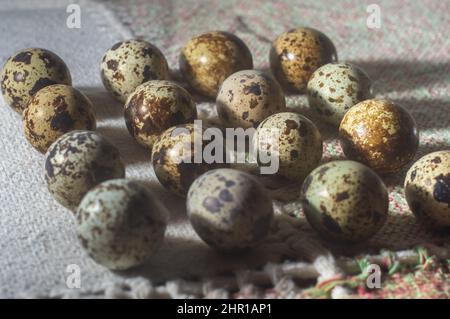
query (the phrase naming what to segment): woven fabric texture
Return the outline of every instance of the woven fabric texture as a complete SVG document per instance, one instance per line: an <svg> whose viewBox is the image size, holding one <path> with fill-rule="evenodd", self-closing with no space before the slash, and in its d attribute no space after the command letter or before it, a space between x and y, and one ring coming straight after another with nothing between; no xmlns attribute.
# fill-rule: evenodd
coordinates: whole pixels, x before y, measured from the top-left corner
<svg viewBox="0 0 450 319"><path fill-rule="evenodd" d="M54 51L66 61L72 73L74 84L91 98L96 107L98 130L117 145L127 166L127 176L147 182L170 209L171 219L164 245L155 257L142 267L123 273L113 273L96 264L85 255L76 239L73 219L70 213L56 204L47 191L43 177L43 156L32 149L23 136L20 117L1 102L0 113L3 122L0 128L0 182L0 297L177 297L273 297L277 298L304 297L449 297L449 272L444 263L450 256L450 234L429 232L416 222L405 202L402 186L407 167L399 174L384 179L390 193L390 215L385 226L371 241L358 247L338 246L320 240L305 221L298 201L299 186L266 177L261 179L273 196L276 218L269 237L258 249L242 257L224 257L212 251L199 239L186 220L184 202L163 190L154 177L148 152L136 144L126 130L120 105L111 99L101 84L98 68L104 51L118 41L133 37L145 39L160 47L167 58L175 80L181 80L178 70L178 55L184 43L197 34L212 30L225 30L235 33L246 42L253 54L255 68L267 70L270 42L281 32L299 26L308 26L321 30L331 38L337 48L339 60L352 62L363 68L373 80L375 96L394 100L408 109L417 121L420 131L420 147L415 159L432 151L450 149L450 41L446 33L450 29L449 10L447 1L379 1L382 28L372 29L366 25L368 3L357 1L204 1L184 0L154 1L81 1L82 29L67 29L65 25L67 1L26 1L15 3L1 0L0 13L2 43L0 57L3 63L15 50L32 46L44 47ZM386 274L402 269L386 283L386 289L379 293L362 291L361 261L383 264ZM324 161L344 158L334 132L316 121L324 138ZM287 106L315 120L303 95L288 95ZM66 285L68 264L78 264L81 269L81 289L69 289ZM402 294L391 287L413 280L427 290L427 294ZM215 120L214 103L196 96L201 117Z"/></svg>

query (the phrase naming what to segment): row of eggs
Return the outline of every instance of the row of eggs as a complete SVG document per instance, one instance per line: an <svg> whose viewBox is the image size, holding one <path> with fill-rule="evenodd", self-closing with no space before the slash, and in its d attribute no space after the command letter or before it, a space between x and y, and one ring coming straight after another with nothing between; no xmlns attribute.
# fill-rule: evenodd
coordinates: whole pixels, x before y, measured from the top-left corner
<svg viewBox="0 0 450 319"><path fill-rule="evenodd" d="M389 101L370 99L370 80L362 70L348 63L329 63L337 60L334 45L325 35L313 29L301 28L284 33L277 38L270 53L271 68L276 80L266 73L254 70L250 52L240 38L224 32L209 32L193 39L184 47L180 56L180 69L191 88L203 95L216 98L219 116L226 127L279 128L283 133L280 138L280 175L300 181L306 177L302 197L306 216L313 227L326 237L350 241L359 241L369 238L381 227L387 214L388 201L385 187L377 175L367 167L352 161L334 162L321 166L308 175L318 164L322 156L322 141L319 132L313 123L303 116L287 111L283 91L278 83L288 90L307 91L309 103L321 120L340 127L339 131L344 151L348 158L361 162L381 173L397 172L413 158L418 144L418 136L414 121L405 109ZM41 49L27 49L12 56L2 69L1 86L6 103L23 114L25 133L31 144L41 152L46 152L46 178L50 191L63 206L86 213L77 213L78 225L92 225L86 228L79 227L79 239L95 259L111 268L116 267L99 257L106 248L99 249L96 245L105 245L116 251L115 258L127 260L120 268L126 268L137 263L130 261L133 243L144 248L161 236L147 237L154 233L161 234L164 217L146 218L150 225L160 225L147 231L128 231L128 224L108 226L108 217L118 222L138 218L132 212L137 210L134 196L152 198L147 191L125 192L120 205L101 209L104 202L99 194L113 200L107 193L115 190L117 185L102 186L89 197L85 193L104 180L124 177L124 169L117 150L101 136L93 132L77 131L62 135L73 130L92 130L96 128L92 105L87 97L71 86L70 73L62 60L51 52ZM128 129L140 144L152 149L152 160L156 175L165 187L182 196L187 196L187 206L191 222L198 233L209 244L220 249L231 250L251 246L266 235L272 214L270 201L255 179L247 174L229 169L210 170L220 166L203 164L185 167L167 156L177 143L192 142L191 136L180 136L174 141L171 132L175 125L184 125L192 132L191 122L197 117L195 104L185 88L167 80L169 72L166 60L159 49L145 41L129 40L114 45L104 56L101 63L101 74L104 85L116 98L125 103L124 114ZM450 225L448 207L449 153L444 152L419 160L406 182L406 195L412 210L436 226ZM124 228L124 246L117 247L116 236L111 233L107 236L98 233L98 226L107 230ZM129 188L137 183L127 180L117 180L117 184ZM152 200L147 206L163 212L162 204ZM248 182L237 183L237 188L218 184L235 186L238 178ZM261 147L265 144L263 135Z"/></svg>

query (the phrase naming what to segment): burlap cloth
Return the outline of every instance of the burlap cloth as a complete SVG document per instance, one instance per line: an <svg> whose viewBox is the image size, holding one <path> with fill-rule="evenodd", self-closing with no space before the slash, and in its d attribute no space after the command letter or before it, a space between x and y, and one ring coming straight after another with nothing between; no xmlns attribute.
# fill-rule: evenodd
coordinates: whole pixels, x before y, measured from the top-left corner
<svg viewBox="0 0 450 319"><path fill-rule="evenodd" d="M70 213L59 206L47 192L43 176L43 156L30 147L23 136L20 117L2 103L0 110L0 297L318 297L374 296L364 295L358 275L365 264L373 262L383 265L387 275L403 269L394 279L403 279L412 274L414 283L424 282L415 273L420 265L425 266L450 259L449 234L428 232L415 222L404 199L402 184L407 167L400 174L384 179L390 190L390 214L387 224L369 243L359 247L341 247L319 240L303 218L300 205L295 201L298 195L298 186L267 178L262 180L272 193L277 217L270 236L263 245L250 254L237 257L222 256L207 247L196 235L186 220L184 202L163 190L155 179L150 162L150 154L135 143L126 130L120 106L108 96L100 82L99 63L104 51L117 41L133 37L143 38L159 46L167 58L175 79L179 79L177 58L182 45L193 36L202 32L217 29L234 32L246 42L252 51L256 69L267 69L270 43L279 33L296 26L310 26L321 30L331 38L337 47L339 59L353 62L365 69L373 80L375 96L392 99L406 107L416 119L420 129L420 148L416 158L433 151L450 148L450 81L449 46L450 12L447 1L379 1L382 21L380 30L366 27L367 5L364 1L173 1L117 1L103 2L81 1L81 29L66 28L66 1L5 1L0 1L0 56L2 63L17 49L34 46L48 48L61 56L68 64L76 87L84 91L95 103L99 130L117 145L127 166L127 176L146 181L170 209L171 219L164 245L156 256L143 267L123 273L112 273L86 257L76 239L73 219ZM431 274L431 290L446 298L450 295L448 268L436 266ZM319 125L325 140L325 161L344 157L333 132ZM69 289L66 285L68 264L77 264L81 270L81 289ZM305 96L287 96L287 105L293 109L310 116ZM198 98L200 110L203 118L214 118L214 104ZM425 296L420 288L413 296ZM388 275L384 282L390 284Z"/></svg>

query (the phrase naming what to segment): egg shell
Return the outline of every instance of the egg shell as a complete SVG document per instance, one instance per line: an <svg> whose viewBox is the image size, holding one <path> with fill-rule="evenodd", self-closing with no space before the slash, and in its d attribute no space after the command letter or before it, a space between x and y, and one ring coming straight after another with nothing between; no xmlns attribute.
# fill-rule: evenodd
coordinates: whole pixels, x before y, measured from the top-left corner
<svg viewBox="0 0 450 319"><path fill-rule="evenodd" d="M405 190L405 195L409 206L419 221L431 228L439 229L443 228L450 227L450 150L444 150L431 153L424 156L412 165L407 173L404 184Z"/></svg>
<svg viewBox="0 0 450 319"><path fill-rule="evenodd" d="M46 87L38 91L29 101L28 105L23 114L23 126L25 135L30 144L40 152L45 153L50 145L54 142L61 136L66 133L73 130L95 130L96 126L96 122L91 101L82 93L76 89L70 86L61 84L54 84Z"/></svg>
<svg viewBox="0 0 450 319"><path fill-rule="evenodd" d="M244 42L236 36L227 32L219 31L213 31L195 37L186 43L180 55L179 62L180 70L185 79L194 90L207 97L216 98L220 86L225 79L232 74L238 71L253 68L253 61L250 51Z"/></svg>
<svg viewBox="0 0 450 319"><path fill-rule="evenodd" d="M257 128L256 143L259 154L269 152L271 157L278 156L279 168L277 174L290 179L301 181L318 165L322 157L323 148L321 135L316 126L307 118L297 113L289 112L281 112L273 115L264 120Z"/></svg>
<svg viewBox="0 0 450 319"><path fill-rule="evenodd" d="M166 209L146 186L136 181L121 179L116 179L103 182L88 192L81 201L76 213L76 232L81 244L88 254L92 258L98 263L110 269L117 270L123 270L140 265L153 255L160 246L163 240L166 227L168 213Z"/></svg>
<svg viewBox="0 0 450 319"><path fill-rule="evenodd" d="M230 75L222 84L216 100L218 114L223 123L227 127L241 127L245 128L252 127L257 127L262 120L275 113L285 111L286 109L285 97L279 84L273 77L263 72L255 70L243 70Z"/></svg>
<svg viewBox="0 0 450 319"><path fill-rule="evenodd" d="M368 167L353 161L333 161L317 167L304 181L301 198L304 212L309 223L321 236L327 239L351 243L358 243L369 239L383 226L387 218L389 202L387 189L380 178Z"/></svg>
<svg viewBox="0 0 450 319"><path fill-rule="evenodd" d="M160 50L154 45L145 41L133 39L117 43L104 53L100 67L101 71L101 77L105 88L115 96L120 102L125 102L130 94L140 85L150 80L165 80L169 78L169 69L166 59Z"/></svg>
<svg viewBox="0 0 450 319"><path fill-rule="evenodd" d="M340 141L344 152L348 159L355 160L360 162L370 167L379 173L384 174L397 172L413 159L418 147L419 137L415 121L407 110L392 101L372 99L360 102L351 108L345 115L340 125L339 132Z"/></svg>
<svg viewBox="0 0 450 319"><path fill-rule="evenodd" d="M268 233L273 216L272 203L264 188L253 176L238 170L222 168L209 171L197 178L190 188L187 198L187 209L188 217L195 231L208 245L219 250L228 251L235 251L254 247L264 239Z"/></svg>
<svg viewBox="0 0 450 319"><path fill-rule="evenodd" d="M156 141L152 150L152 162L155 174L160 183L168 190L181 197L185 197L191 184L195 179L206 171L224 166L224 163L207 163L203 157L205 148L210 142L202 138L206 128L211 128L203 123L202 127L189 123L170 128L163 133ZM226 145L223 141L222 145Z"/></svg>
<svg viewBox="0 0 450 319"><path fill-rule="evenodd" d="M54 53L48 50L39 48L28 48L20 51L11 56L6 62L3 67L0 76L0 84L4 100L7 104L17 112L21 114L26 107L30 97L44 87L54 84L61 84L72 85L71 76L68 68L62 59Z"/></svg>
<svg viewBox="0 0 450 319"><path fill-rule="evenodd" d="M312 75L308 83L307 90L309 105L317 114L320 119L332 125L338 127L345 113L354 105L364 100L371 98L371 81L365 72L357 66L347 63L329 63L318 68Z"/></svg>
<svg viewBox="0 0 450 319"><path fill-rule="evenodd" d="M311 76L316 69L325 64L332 62L337 61L337 55L335 47L331 40L324 34L317 30L310 28L298 28L282 33L273 43L270 52L270 65L272 72L280 84L287 90L294 91L304 92Z"/></svg>
<svg viewBox="0 0 450 319"><path fill-rule="evenodd" d="M105 180L117 178L121 178L125 176L125 168L120 158L120 154L116 147L100 134L92 131L81 131L77 130L65 134L55 141L49 148L46 154L45 165L45 178L49 191L58 202L65 207L73 211L76 209L82 198L89 190Z"/></svg>
<svg viewBox="0 0 450 319"><path fill-rule="evenodd" d="M197 112L196 107L189 93L182 87L172 82L160 80L153 80L140 85L136 89L129 97L125 105L124 116L128 130L133 137L142 145L151 148L157 137L162 134L165 130L175 125L193 122L197 117Z"/></svg>

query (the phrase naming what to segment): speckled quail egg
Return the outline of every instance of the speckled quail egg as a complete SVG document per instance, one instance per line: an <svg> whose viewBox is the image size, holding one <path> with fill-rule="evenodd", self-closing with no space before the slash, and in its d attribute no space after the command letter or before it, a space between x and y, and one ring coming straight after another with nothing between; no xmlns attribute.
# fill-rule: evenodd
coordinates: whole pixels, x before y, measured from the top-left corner
<svg viewBox="0 0 450 319"><path fill-rule="evenodd" d="M213 31L195 37L189 41L182 50L179 60L180 69L184 77L191 87L199 93L208 97L215 98L223 81L229 76L234 73L241 70L253 68L253 61L250 51L244 42L236 36L227 32L217 31Z"/></svg>
<svg viewBox="0 0 450 319"><path fill-rule="evenodd" d="M259 182L249 174L238 170L222 168L207 172L195 180L189 190L187 198L187 211L188 217L195 231L207 244L217 249L225 251L234 251L254 247L268 234L273 216L272 202Z"/></svg>
<svg viewBox="0 0 450 319"><path fill-rule="evenodd" d="M290 179L302 181L318 164L322 157L322 153L323 149L321 136L319 131L313 123L305 117L299 114L291 112L281 112L273 115L264 120L257 128L256 141L255 145L257 149L259 159L263 153L271 156L271 158L275 156L278 158L279 168L277 174Z"/></svg>
<svg viewBox="0 0 450 319"><path fill-rule="evenodd" d="M325 64L332 62L337 61L337 55L335 47L331 40L324 34L317 30L309 28L298 28L283 33L273 42L270 54L270 65L272 72L283 87L288 90L304 92L310 77L316 69Z"/></svg>
<svg viewBox="0 0 450 319"><path fill-rule="evenodd" d="M45 178L49 191L60 204L69 209L75 210L84 195L92 188L98 184L108 179L121 178L125 176L125 169L120 157L119 152L116 147L100 134L92 131L85 131L77 130L65 134L55 141L49 148L46 154L45 167Z"/></svg>
<svg viewBox="0 0 450 319"><path fill-rule="evenodd" d="M371 82L366 73L357 66L347 63L329 63L316 70L312 75L308 83L307 90L309 105L317 114L321 120L338 127L343 117L350 107L358 103L371 97Z"/></svg>
<svg viewBox="0 0 450 319"><path fill-rule="evenodd" d="M413 164L407 174L405 181L405 195L409 206L418 219L426 225L437 229L450 227L450 150L432 152L426 155Z"/></svg>
<svg viewBox="0 0 450 319"><path fill-rule="evenodd" d="M151 148L157 137L162 134L165 130L175 125L193 122L197 115L196 107L189 93L182 87L172 82L160 80L153 80L145 83L137 87L135 91L130 95L125 105L125 109L124 114L127 127L130 133L140 144Z"/></svg>
<svg viewBox="0 0 450 319"><path fill-rule="evenodd" d="M152 162L155 174L157 178L164 187L170 191L180 196L185 197L192 182L200 175L209 170L224 166L222 156L222 163L214 161L211 162L204 157L209 141L202 138L206 128L211 128L204 124L202 126L190 123L176 126L168 129L156 140L152 150ZM223 148L224 142L219 142Z"/></svg>
<svg viewBox="0 0 450 319"><path fill-rule="evenodd" d="M359 161L381 174L388 173L393 173L398 171L412 160L417 150L419 141L417 128L414 120L410 114L402 107L390 101L384 100L371 99L363 101L355 105L345 114L339 129L339 134L343 150L348 159Z"/></svg>
<svg viewBox="0 0 450 319"><path fill-rule="evenodd" d="M310 173L304 182L301 196L304 213L311 226L324 238L346 242L360 242L371 238L383 225L387 219L389 202L387 189L376 173L366 166L357 162L345 160L329 162L318 167Z"/></svg>
<svg viewBox="0 0 450 319"><path fill-rule="evenodd" d="M122 179L115 179L101 183L88 192L83 198L76 212L76 232L82 246L96 262L110 269L117 270L124 270L141 264L154 254L162 243L166 227L168 213L166 209L146 186L137 181Z"/></svg>
<svg viewBox="0 0 450 319"><path fill-rule="evenodd" d="M21 115L31 96L41 89L49 85L56 84L62 84L71 85L71 75L66 65L61 58L54 53L45 49L35 48L28 48L20 51L11 56L6 62L1 72L0 80L3 97L6 103Z"/></svg>
<svg viewBox="0 0 450 319"><path fill-rule="evenodd" d="M46 87L38 91L29 101L28 105L23 114L23 124L25 135L30 144L40 152L45 153L50 145L63 134L73 130L95 130L96 126L96 121L93 112L93 107L91 102L86 96L76 89L70 86L61 84L54 84Z"/></svg>
<svg viewBox="0 0 450 319"><path fill-rule="evenodd" d="M120 102L125 102L128 96L141 84L150 80L165 80L169 78L169 70L167 62L163 54L157 47L150 43L140 40L133 39L117 43L108 50L104 55L100 66L101 70L101 77L105 88L115 96Z"/></svg>
<svg viewBox="0 0 450 319"><path fill-rule="evenodd" d="M285 98L281 88L277 81L271 76L260 71L254 70L243 70L230 75L222 84L216 102L219 117L226 127L241 127L245 128L258 126L260 122L272 114L286 110Z"/></svg>

